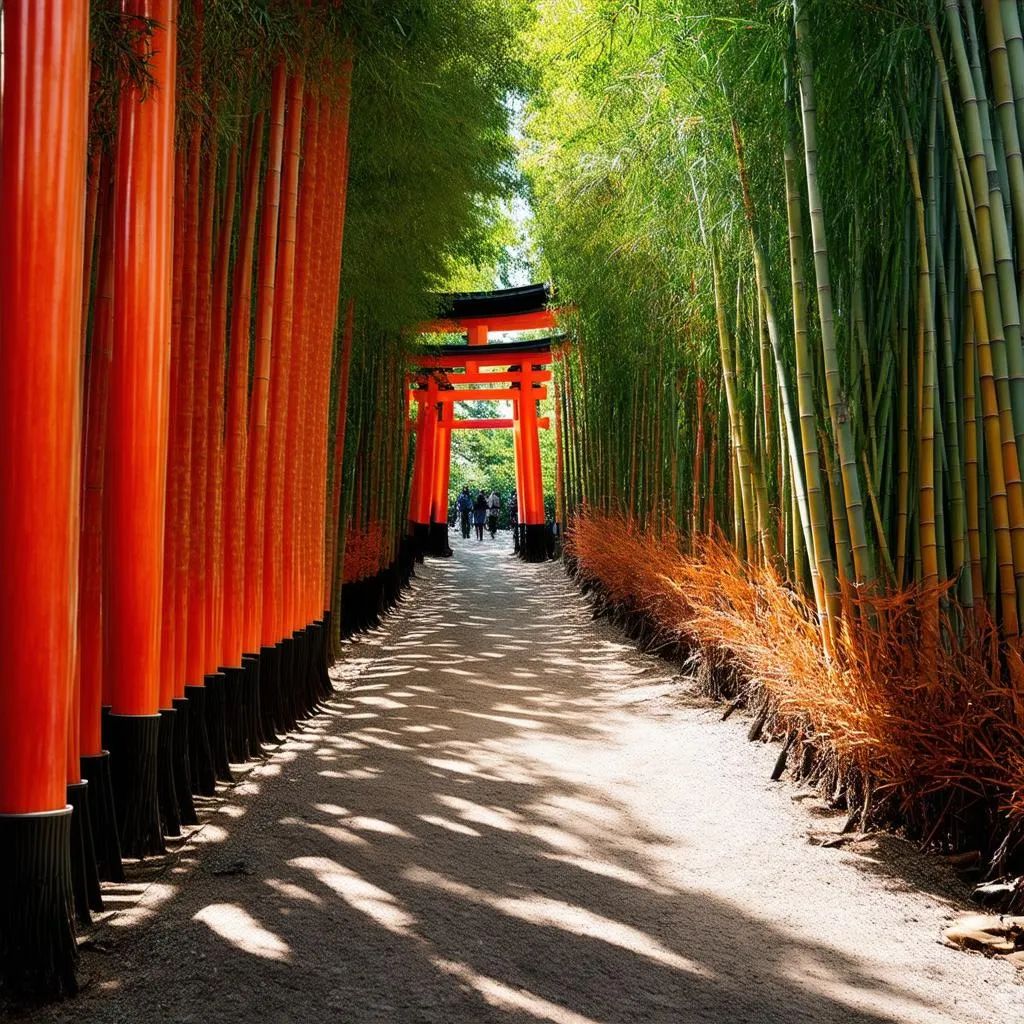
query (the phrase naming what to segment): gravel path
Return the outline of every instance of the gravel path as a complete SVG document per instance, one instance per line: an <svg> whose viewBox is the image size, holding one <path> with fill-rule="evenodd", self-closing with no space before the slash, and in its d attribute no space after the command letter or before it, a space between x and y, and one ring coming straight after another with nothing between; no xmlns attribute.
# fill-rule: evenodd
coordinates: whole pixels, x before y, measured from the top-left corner
<svg viewBox="0 0 1024 1024"><path fill-rule="evenodd" d="M840 827L816 800L768 777L778 748L749 744L739 716L727 722L687 691L665 663L639 654L598 623L556 565L526 566L511 558L500 541L455 541L457 557L422 569L413 594L383 629L354 645L336 673L342 681L329 709L206 807L205 823L173 856L108 894L124 907L93 932L83 959L84 993L76 1000L26 1017L38 1022L433 1022L437 1024L638 1022L1006 1022L1024 1019L1024 992L1010 966L943 948L940 928L956 913L942 869L893 841L860 853L811 845L807 833Z"/></svg>

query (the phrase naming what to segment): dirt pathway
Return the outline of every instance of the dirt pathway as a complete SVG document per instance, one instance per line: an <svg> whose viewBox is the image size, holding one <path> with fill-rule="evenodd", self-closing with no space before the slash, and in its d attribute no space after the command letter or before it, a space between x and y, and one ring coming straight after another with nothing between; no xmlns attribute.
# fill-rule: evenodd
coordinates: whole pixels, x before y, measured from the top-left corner
<svg viewBox="0 0 1024 1024"><path fill-rule="evenodd" d="M425 567L411 596L383 630L351 647L332 706L210 806L207 822L161 873L110 893L124 908L96 931L84 955L82 996L29 1018L41 1022L379 1022L722 1022L985 1022L1024 1020L1024 992L1010 967L946 949L938 941L942 926L957 910L929 888L933 868L912 854L862 855L808 844L807 831L839 826L787 784L767 781L777 749L746 743L743 724L689 699L664 663L637 654L591 616L556 565L523 566L499 543L458 542L454 559Z"/></svg>

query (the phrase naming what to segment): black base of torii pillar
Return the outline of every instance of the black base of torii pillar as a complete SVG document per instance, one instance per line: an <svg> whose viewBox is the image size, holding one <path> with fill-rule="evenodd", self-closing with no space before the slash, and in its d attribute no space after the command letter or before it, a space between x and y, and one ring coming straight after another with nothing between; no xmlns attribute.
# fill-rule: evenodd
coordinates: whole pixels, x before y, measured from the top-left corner
<svg viewBox="0 0 1024 1024"><path fill-rule="evenodd" d="M414 561L422 563L425 556L428 552L430 537L430 524L412 521L409 525L409 545Z"/></svg>
<svg viewBox="0 0 1024 1024"><path fill-rule="evenodd" d="M546 524L521 524L517 526L518 534L518 554L521 559L528 562L540 562L545 561L550 557L551 547L551 540L550 527Z"/></svg>
<svg viewBox="0 0 1024 1024"><path fill-rule="evenodd" d="M431 523L429 527L426 549L426 554L433 557L451 557L454 553L449 543L447 523Z"/></svg>

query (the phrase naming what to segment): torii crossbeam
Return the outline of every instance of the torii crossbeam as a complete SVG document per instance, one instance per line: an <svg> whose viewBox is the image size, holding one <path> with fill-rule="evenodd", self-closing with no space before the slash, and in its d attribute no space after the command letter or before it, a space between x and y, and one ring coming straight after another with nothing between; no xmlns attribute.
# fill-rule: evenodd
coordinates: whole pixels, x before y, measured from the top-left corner
<svg viewBox="0 0 1024 1024"><path fill-rule="evenodd" d="M526 287L443 297L441 318L421 326L422 333L466 333L467 343L433 346L419 350L409 376L408 401L416 404L414 423L416 446L410 502L410 524L418 554L450 555L448 540L448 493L450 480L451 434L454 429L504 428L513 430L519 517L519 551L527 561L545 560L549 547L545 513L538 430L549 428L549 419L538 415L537 402L547 397L551 373L551 344L559 335L517 342L489 342L490 333L551 328L557 325L555 314L549 307L551 292L547 285L531 285ZM453 412L458 401L505 400L512 404L511 419L456 420Z"/></svg>

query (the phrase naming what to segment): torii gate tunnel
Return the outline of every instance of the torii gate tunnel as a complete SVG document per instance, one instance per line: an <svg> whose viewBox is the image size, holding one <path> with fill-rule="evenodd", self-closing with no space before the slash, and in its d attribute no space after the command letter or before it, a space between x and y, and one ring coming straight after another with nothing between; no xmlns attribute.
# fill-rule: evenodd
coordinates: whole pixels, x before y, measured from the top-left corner
<svg viewBox="0 0 1024 1024"><path fill-rule="evenodd" d="M444 318L421 326L423 333L466 333L468 343L433 346L422 351L410 373L407 393L416 439L410 506L411 527L417 554L448 555L448 508L452 431L459 429L509 429L513 430L518 510L518 552L526 561L541 561L549 557L549 530L546 524L538 429L550 427L549 418L539 416L537 402L547 397L554 336L516 342L489 342L490 333L555 328L555 315L548 305L552 294L545 284L503 290L449 296ZM456 419L455 408L460 401L507 400L513 409L511 419Z"/></svg>

